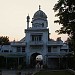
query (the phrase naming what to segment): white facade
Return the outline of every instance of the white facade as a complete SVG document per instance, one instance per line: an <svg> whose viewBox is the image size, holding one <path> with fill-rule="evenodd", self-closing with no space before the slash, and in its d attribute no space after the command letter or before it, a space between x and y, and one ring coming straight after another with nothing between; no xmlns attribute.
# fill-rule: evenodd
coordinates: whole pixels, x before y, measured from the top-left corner
<svg viewBox="0 0 75 75"><path fill-rule="evenodd" d="M14 55L18 57L26 57L26 63L27 65L31 64L31 56L33 55L37 56L38 55L42 55L43 57L43 65L46 65L50 68L57 68L58 66L57 64L59 63L59 58L61 58L65 55L69 53L69 49L67 44L62 42L61 38L58 38L55 42L54 40L49 38L49 29L46 27L48 27L48 23L47 16L40 8L37 12L36 11L32 19L32 20L31 24L32 22L32 27L29 27L29 20L30 18L28 14L27 19L27 29L25 29L25 34L26 36L24 38L17 42L16 41L10 42L12 43L8 46L6 45L0 46L0 55L7 57L12 57ZM57 61L58 63L56 63Z"/></svg>

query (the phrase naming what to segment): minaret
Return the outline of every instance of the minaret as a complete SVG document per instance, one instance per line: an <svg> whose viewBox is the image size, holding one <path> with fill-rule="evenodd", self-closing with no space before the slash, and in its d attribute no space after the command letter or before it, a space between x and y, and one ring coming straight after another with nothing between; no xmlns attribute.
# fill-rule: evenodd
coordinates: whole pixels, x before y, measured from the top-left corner
<svg viewBox="0 0 75 75"><path fill-rule="evenodd" d="M28 13L27 20L27 28L29 28L29 24L30 18Z"/></svg>
<svg viewBox="0 0 75 75"><path fill-rule="evenodd" d="M41 7L39 4L39 9L40 11Z"/></svg>

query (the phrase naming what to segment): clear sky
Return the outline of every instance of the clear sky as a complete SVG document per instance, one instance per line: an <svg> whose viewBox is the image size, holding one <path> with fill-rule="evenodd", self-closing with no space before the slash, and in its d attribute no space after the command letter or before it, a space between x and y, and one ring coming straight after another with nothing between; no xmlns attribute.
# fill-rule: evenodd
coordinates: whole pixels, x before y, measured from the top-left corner
<svg viewBox="0 0 75 75"><path fill-rule="evenodd" d="M59 29L61 27L57 24L54 24L54 20L56 19L54 15L56 14L54 12L53 9L54 4L58 1L56 0L0 0L0 36L8 36L10 40L14 40L15 37L15 40L19 40L25 36L24 31L24 29L28 28L27 27L26 22L26 18L29 13L30 17L30 20L32 20L32 18L35 12L39 9L39 5L41 5L41 10L45 12L48 18L48 27L50 30L49 32L51 33L50 37L54 39L56 39L56 38L61 36L62 38L62 40L66 40L67 38L67 36L65 35L57 35L57 33L55 33L55 30ZM30 24L31 26L31 23Z"/></svg>

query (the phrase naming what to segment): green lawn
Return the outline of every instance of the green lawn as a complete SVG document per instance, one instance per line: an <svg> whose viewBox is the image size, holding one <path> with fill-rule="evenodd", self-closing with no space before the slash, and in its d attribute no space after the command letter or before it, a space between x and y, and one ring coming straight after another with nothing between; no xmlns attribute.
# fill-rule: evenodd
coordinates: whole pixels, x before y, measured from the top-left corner
<svg viewBox="0 0 75 75"><path fill-rule="evenodd" d="M71 72L65 71L41 71L35 74L36 75L74 75L70 73Z"/></svg>

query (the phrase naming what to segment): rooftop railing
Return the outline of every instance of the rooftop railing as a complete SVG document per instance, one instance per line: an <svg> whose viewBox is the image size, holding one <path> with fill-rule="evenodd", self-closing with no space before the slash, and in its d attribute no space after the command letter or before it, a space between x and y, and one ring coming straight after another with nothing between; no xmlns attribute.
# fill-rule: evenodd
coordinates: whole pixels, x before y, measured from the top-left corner
<svg viewBox="0 0 75 75"><path fill-rule="evenodd" d="M19 46L26 45L26 42L12 42L11 45L14 46Z"/></svg>
<svg viewBox="0 0 75 75"><path fill-rule="evenodd" d="M44 44L43 41L30 41L30 45L43 45Z"/></svg>
<svg viewBox="0 0 75 75"><path fill-rule="evenodd" d="M61 41L48 41L47 45L63 45L63 42Z"/></svg>

